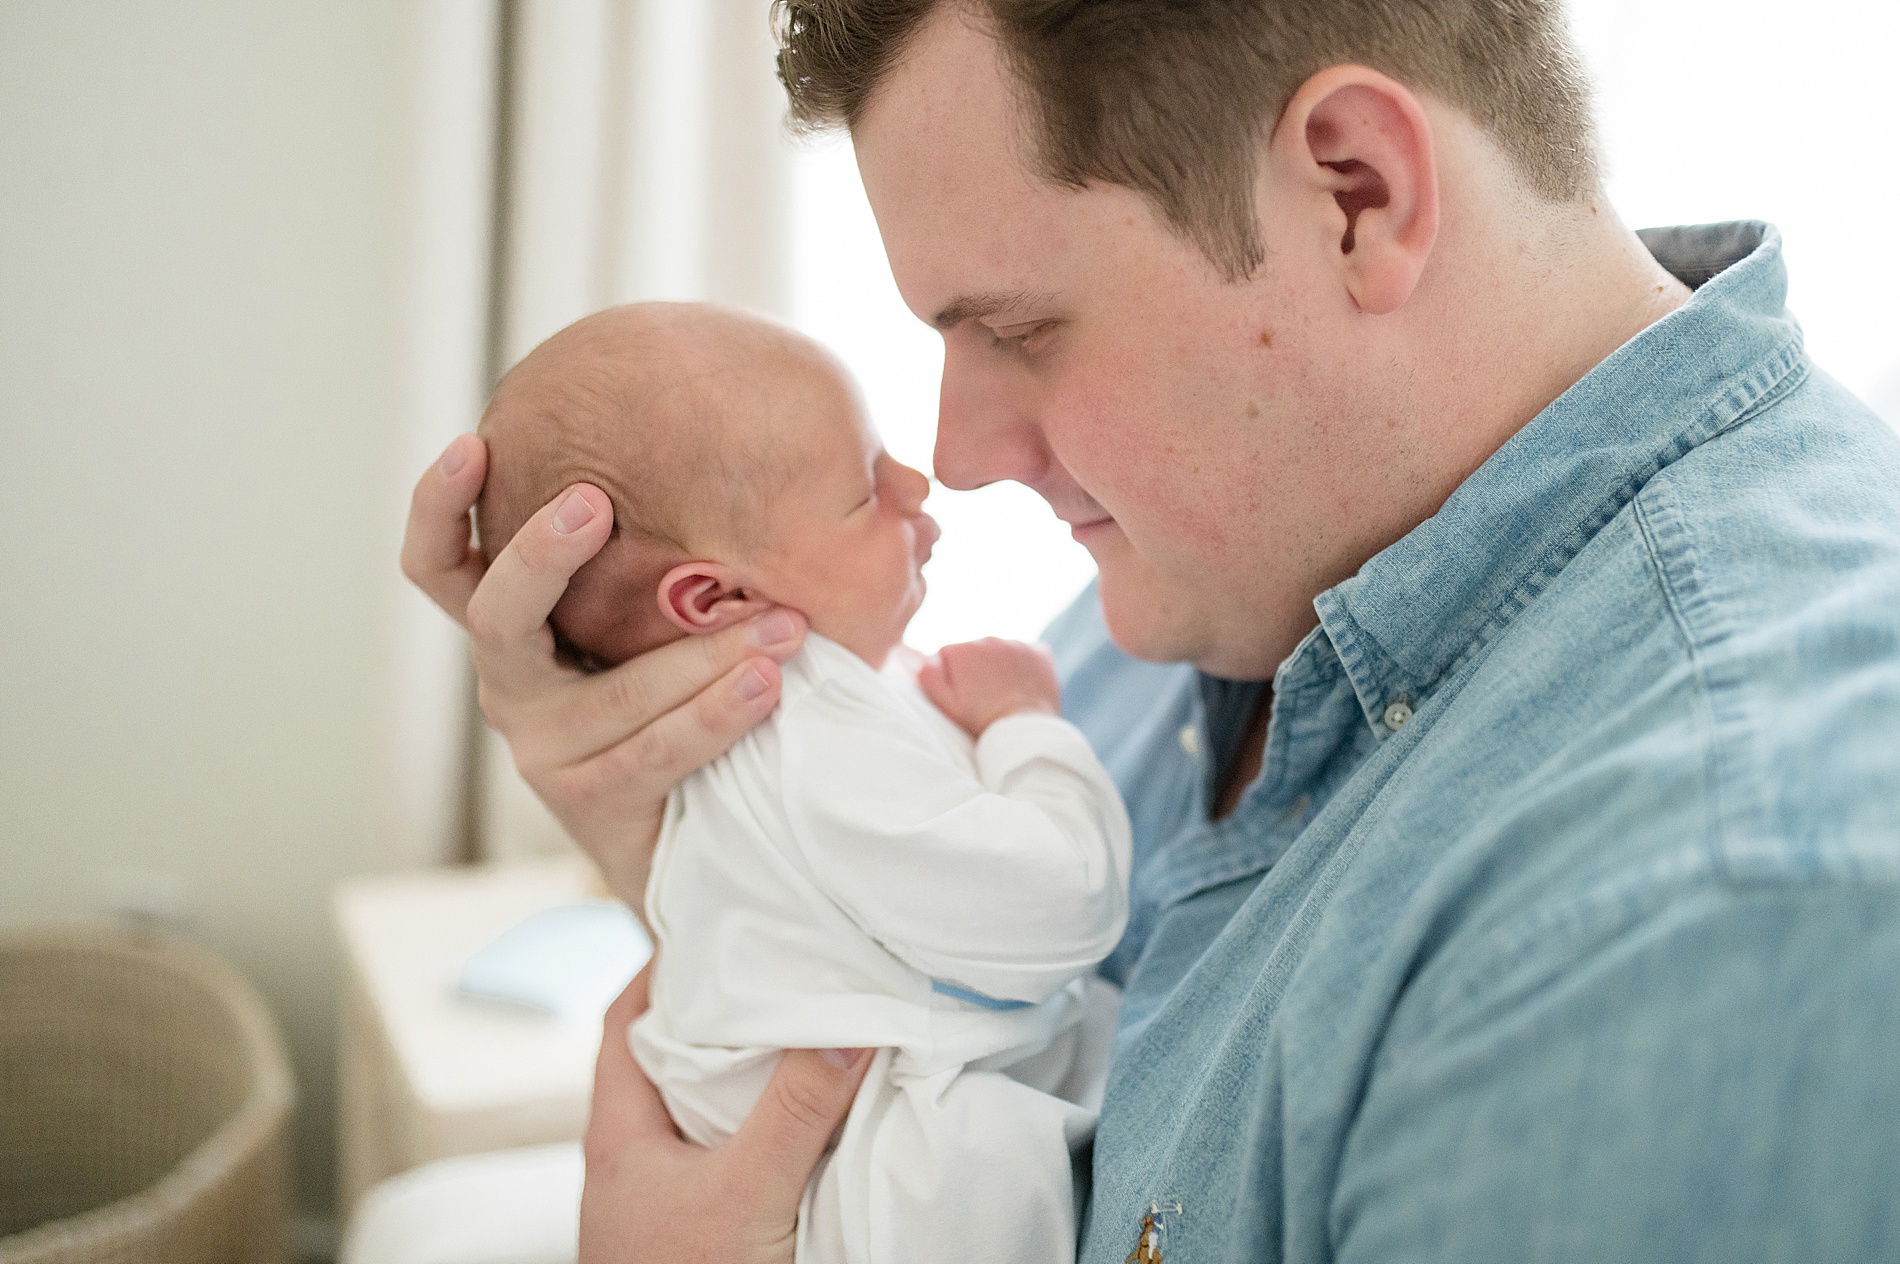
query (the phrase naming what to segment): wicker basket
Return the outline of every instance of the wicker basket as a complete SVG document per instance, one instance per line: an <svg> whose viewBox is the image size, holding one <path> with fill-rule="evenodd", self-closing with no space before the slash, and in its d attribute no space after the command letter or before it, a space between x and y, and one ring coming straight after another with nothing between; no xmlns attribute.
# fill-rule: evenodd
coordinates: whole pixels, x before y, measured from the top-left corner
<svg viewBox="0 0 1900 1264"><path fill-rule="evenodd" d="M0 933L0 1264L282 1261L286 1235L286 1128L294 1095L278 1032L254 992L222 962L174 940L111 931L64 928Z"/></svg>

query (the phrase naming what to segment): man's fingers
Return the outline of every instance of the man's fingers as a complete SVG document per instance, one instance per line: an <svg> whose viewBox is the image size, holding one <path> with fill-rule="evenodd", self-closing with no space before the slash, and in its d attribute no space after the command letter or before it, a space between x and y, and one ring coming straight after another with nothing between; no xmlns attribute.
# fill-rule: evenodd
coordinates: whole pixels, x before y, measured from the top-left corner
<svg viewBox="0 0 1900 1264"><path fill-rule="evenodd" d="M480 554L471 548L469 512L479 496L485 478L487 453L485 443L475 435L460 435L448 445L441 457L420 477L413 492L401 554L403 574L459 623L465 623L468 603L485 570Z"/></svg>
<svg viewBox="0 0 1900 1264"><path fill-rule="evenodd" d="M468 602L467 625L476 668L486 690L503 697L545 689L552 664L546 622L574 573L597 553L611 532L614 511L604 491L587 484L576 484L564 490L528 520L497 556Z"/></svg>
<svg viewBox="0 0 1900 1264"><path fill-rule="evenodd" d="M659 825L658 805L671 787L721 754L768 715L778 699L781 681L776 663L757 658L741 665L698 697L599 754L559 768L544 777L544 793L584 814L569 826L581 836L604 834L610 824L625 829L652 805L651 835L657 836ZM622 870L613 857L594 853L610 885L628 898L636 898L645 881L645 852L633 870ZM599 831L591 827L590 818L598 818ZM765 691L751 694L761 680Z"/></svg>
<svg viewBox="0 0 1900 1264"><path fill-rule="evenodd" d="M717 758L770 714L780 695L782 676L777 664L763 657L746 660L681 706L653 720L626 739L573 769L574 778L598 781L608 786L633 782L670 787Z"/></svg>
<svg viewBox="0 0 1900 1264"><path fill-rule="evenodd" d="M843 1123L874 1056L874 1050L797 1050L787 1050L750 1115L726 1146L724 1158L733 1165L733 1176L764 1206L797 1207L810 1178L836 1130Z"/></svg>
<svg viewBox="0 0 1900 1264"><path fill-rule="evenodd" d="M774 609L712 636L684 638L572 685L560 702L558 734L550 734L563 745L559 763L572 764L598 755L614 766L625 764L661 770L668 786L725 751L775 707L780 683L776 665L791 657L803 642L806 622L796 611ZM617 749L631 740L630 750Z"/></svg>

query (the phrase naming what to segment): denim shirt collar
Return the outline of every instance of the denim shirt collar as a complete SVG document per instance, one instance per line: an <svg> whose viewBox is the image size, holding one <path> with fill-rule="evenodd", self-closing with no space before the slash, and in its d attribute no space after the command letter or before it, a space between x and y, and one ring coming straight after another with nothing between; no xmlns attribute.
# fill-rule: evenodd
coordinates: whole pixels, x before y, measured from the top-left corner
<svg viewBox="0 0 1900 1264"><path fill-rule="evenodd" d="M1762 222L1646 230L1640 236L1657 260L1696 291L1685 305L1636 336L1584 376L1501 447L1425 522L1368 561L1356 575L1315 598L1320 624L1357 696L1365 721L1382 740L1428 699L1437 685L1509 624L1657 472L1749 413L1763 398L1798 381L1805 366L1800 329L1785 310L1786 276L1778 231Z"/></svg>

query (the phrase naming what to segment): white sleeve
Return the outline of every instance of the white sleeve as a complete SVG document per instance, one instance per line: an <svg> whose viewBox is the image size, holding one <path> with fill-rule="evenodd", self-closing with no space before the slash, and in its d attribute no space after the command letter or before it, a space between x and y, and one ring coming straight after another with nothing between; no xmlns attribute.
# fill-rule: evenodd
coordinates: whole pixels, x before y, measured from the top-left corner
<svg viewBox="0 0 1900 1264"><path fill-rule="evenodd" d="M1001 1000L1037 1002L1090 969L1117 944L1127 918L1129 826L1118 792L1081 733L1063 720L1030 714L993 723L976 746L976 776L946 754L905 714L832 682L781 715L784 798L797 842L820 885L857 925L905 963L934 978Z"/></svg>

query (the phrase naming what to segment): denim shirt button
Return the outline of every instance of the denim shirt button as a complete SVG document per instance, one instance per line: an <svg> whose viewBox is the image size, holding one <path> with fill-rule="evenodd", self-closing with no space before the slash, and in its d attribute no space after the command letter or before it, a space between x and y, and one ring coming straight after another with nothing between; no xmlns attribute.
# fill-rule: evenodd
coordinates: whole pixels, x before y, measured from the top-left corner
<svg viewBox="0 0 1900 1264"><path fill-rule="evenodd" d="M1180 728L1178 738L1181 749L1191 758L1198 758L1200 751L1200 742L1198 729L1192 722Z"/></svg>
<svg viewBox="0 0 1900 1264"><path fill-rule="evenodd" d="M1413 716L1413 710L1405 699L1401 698L1387 705L1383 715L1383 721L1387 729L1392 732L1396 732Z"/></svg>

